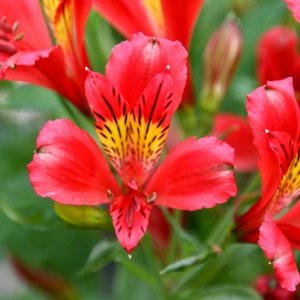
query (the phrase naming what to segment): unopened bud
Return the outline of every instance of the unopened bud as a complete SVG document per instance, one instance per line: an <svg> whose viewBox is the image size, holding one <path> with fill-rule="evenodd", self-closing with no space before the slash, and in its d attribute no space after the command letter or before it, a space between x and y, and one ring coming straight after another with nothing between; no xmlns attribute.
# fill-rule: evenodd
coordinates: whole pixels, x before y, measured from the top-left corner
<svg viewBox="0 0 300 300"><path fill-rule="evenodd" d="M112 228L111 219L108 211L97 207L91 206L82 206L64 205L56 203L55 202L54 206L56 214L64 221L73 225L84 227L93 228L110 229Z"/></svg>
<svg viewBox="0 0 300 300"><path fill-rule="evenodd" d="M204 68L203 83L201 97L201 107L205 110L214 113L218 110L220 103L226 92L240 57L243 43L242 35L238 26L232 18L224 22L213 34L208 42L204 52Z"/></svg>

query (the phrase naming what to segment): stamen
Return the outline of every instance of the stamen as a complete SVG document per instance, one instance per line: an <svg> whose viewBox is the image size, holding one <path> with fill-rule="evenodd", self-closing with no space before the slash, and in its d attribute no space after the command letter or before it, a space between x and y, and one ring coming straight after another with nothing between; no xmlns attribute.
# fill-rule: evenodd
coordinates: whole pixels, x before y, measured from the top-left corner
<svg viewBox="0 0 300 300"><path fill-rule="evenodd" d="M149 204L153 203L156 199L157 198L157 194L158 193L154 192L153 193L146 197L146 200L148 204Z"/></svg>
<svg viewBox="0 0 300 300"><path fill-rule="evenodd" d="M15 54L17 51L16 47L13 44L2 40L2 42L0 39L0 52L4 52L10 54Z"/></svg>
<svg viewBox="0 0 300 300"><path fill-rule="evenodd" d="M24 36L24 34L23 33L19 33L14 37L14 41L18 41L22 39Z"/></svg>
<svg viewBox="0 0 300 300"><path fill-rule="evenodd" d="M133 195L133 199L132 204L136 211L139 211L141 208L141 203L139 198L135 195Z"/></svg>
<svg viewBox="0 0 300 300"><path fill-rule="evenodd" d="M18 41L23 38L23 33L20 33L16 34L17 29L18 31L19 24L17 21L12 24L14 25L10 26L7 22L7 18L6 17L2 17L0 23L0 52L3 52L9 55L12 55L16 53L18 49L17 48L15 42ZM12 69L16 68L14 67L16 66L11 66Z"/></svg>
<svg viewBox="0 0 300 300"><path fill-rule="evenodd" d="M166 70L170 70L171 69L170 65L167 65L166 68Z"/></svg>
<svg viewBox="0 0 300 300"><path fill-rule="evenodd" d="M110 191L112 190L107 190L107 197L112 201L114 198L114 196L112 192Z"/></svg>
<svg viewBox="0 0 300 300"><path fill-rule="evenodd" d="M12 32L16 32L19 26L19 24L17 21L13 24L12 28Z"/></svg>

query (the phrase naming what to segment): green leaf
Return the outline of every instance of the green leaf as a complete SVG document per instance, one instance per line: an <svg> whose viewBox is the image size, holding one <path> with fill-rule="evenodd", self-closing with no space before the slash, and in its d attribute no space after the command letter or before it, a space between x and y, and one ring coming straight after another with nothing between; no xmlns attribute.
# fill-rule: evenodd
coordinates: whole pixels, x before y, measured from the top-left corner
<svg viewBox="0 0 300 300"><path fill-rule="evenodd" d="M170 264L162 270L160 272L161 275L167 274L168 273L182 270L193 266L202 262L207 258L210 253L209 253L208 250L204 251L199 255L191 256L177 261L171 264Z"/></svg>
<svg viewBox="0 0 300 300"><path fill-rule="evenodd" d="M100 270L104 267L109 263L113 261L119 249L117 241L112 241L104 240L99 243L95 245L95 246L92 250L85 264L82 269L77 273L81 276L82 276L94 273Z"/></svg>
<svg viewBox="0 0 300 300"><path fill-rule="evenodd" d="M208 300L214 299L215 300L261 300L262 298L255 290L249 287L243 285L229 284L224 284L222 285L221 285L206 287L202 289L198 290L198 291L195 296L195 299Z"/></svg>

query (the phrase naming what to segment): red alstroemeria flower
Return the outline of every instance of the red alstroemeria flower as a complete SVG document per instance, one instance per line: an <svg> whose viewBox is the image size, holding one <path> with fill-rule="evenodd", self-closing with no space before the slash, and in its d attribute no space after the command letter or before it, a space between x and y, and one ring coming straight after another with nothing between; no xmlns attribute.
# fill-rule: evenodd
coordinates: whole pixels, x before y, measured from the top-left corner
<svg viewBox="0 0 300 300"><path fill-rule="evenodd" d="M258 44L257 51L257 71L259 83L262 85L269 81L283 79L289 77L293 77L294 87L297 94L300 94L300 56L298 50L298 36L294 30L284 26L274 26L263 34Z"/></svg>
<svg viewBox="0 0 300 300"><path fill-rule="evenodd" d="M299 0L285 0L286 4L287 2L288 7L292 12L295 19L299 22L300 22L300 4Z"/></svg>
<svg viewBox="0 0 300 300"><path fill-rule="evenodd" d="M88 63L84 45L84 28L91 5L90 0L79 1L69 0L44 0L43 2L46 14L50 22L50 26L53 31L57 46L53 46L48 26L41 7L38 0L18 0L14 1L0 1L0 79L5 79L26 82L43 86L51 89L64 96L84 112L87 113L88 111L84 93L84 82L86 74L84 70Z"/></svg>
<svg viewBox="0 0 300 300"><path fill-rule="evenodd" d="M204 0L191 0L187 1L181 0L133 0L129 1L123 0L92 0L93 5L98 12L102 15L119 31L126 37L130 39L133 33L141 32L149 36L156 36L170 39L171 40L179 40L188 49L191 39L193 30L199 13ZM184 94L184 99L191 103L193 102L193 87L191 75L191 71L189 69L187 83Z"/></svg>
<svg viewBox="0 0 300 300"><path fill-rule="evenodd" d="M122 184L120 188L100 150L92 138L68 120L58 120L47 123L41 131L37 141L37 151L28 167L32 184L37 194L44 197L49 197L60 203L76 205L94 205L110 203L110 212L118 239L125 250L130 254L147 230L150 213L153 205L160 205L175 209L192 210L211 207L224 202L237 192L232 169L233 149L223 142L213 137L208 137L198 140L191 138L180 144L171 151L160 166L154 169L162 151L172 116L180 103L186 78L186 65L187 53L179 42L173 42L161 38L153 39L138 33L131 41L125 41L114 48L107 64L105 76L89 71L86 83L86 95L96 121L96 130L104 149Z"/></svg>
<svg viewBox="0 0 300 300"><path fill-rule="evenodd" d="M235 156L234 163L236 167L238 172L249 172L253 171L257 168L258 154L256 148L253 143L253 135L250 127L247 121L244 117L226 113L217 114L214 121L214 126L211 134L217 137L224 139L229 145L235 149Z"/></svg>
<svg viewBox="0 0 300 300"><path fill-rule="evenodd" d="M282 288L293 292L300 280L293 253L292 246L300 249L300 223L299 219L300 207L299 202L292 206L300 193L300 183L299 179L300 167L299 155L300 151L299 143L300 135L300 112L294 94L292 79L288 78L283 80L269 82L263 87L259 88L247 96L247 110L254 137L254 142L258 150L260 157L258 164L262 180L262 195L258 202L247 212L237 220L237 231L241 234L243 240L258 243L274 266L276 277Z"/></svg>

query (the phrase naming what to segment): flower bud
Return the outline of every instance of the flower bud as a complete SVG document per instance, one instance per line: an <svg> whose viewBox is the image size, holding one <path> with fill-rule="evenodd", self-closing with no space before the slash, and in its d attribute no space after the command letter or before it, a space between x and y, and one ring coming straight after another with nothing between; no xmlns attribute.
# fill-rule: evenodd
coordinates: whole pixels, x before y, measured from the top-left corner
<svg viewBox="0 0 300 300"><path fill-rule="evenodd" d="M109 214L107 210L102 209L92 206L83 206L63 205L55 202L54 206L56 214L64 221L73 225L85 227L95 228L108 229L112 228L111 219Z"/></svg>
<svg viewBox="0 0 300 300"><path fill-rule="evenodd" d="M243 43L242 35L238 26L232 19L229 19L215 31L208 42L204 51L204 66L203 83L201 97L201 108L207 112L216 113L220 103L226 92L240 57Z"/></svg>

